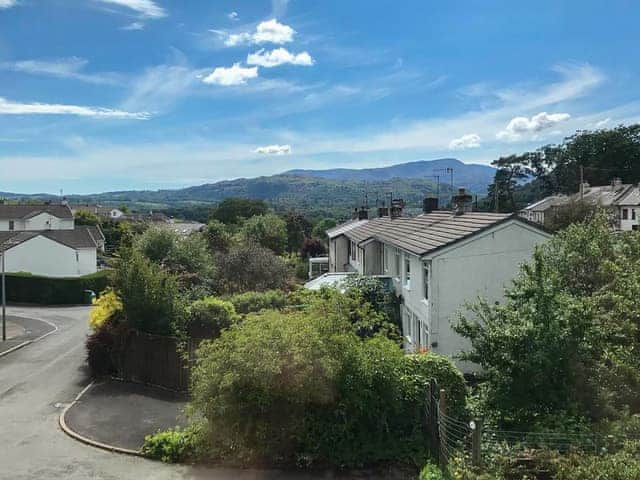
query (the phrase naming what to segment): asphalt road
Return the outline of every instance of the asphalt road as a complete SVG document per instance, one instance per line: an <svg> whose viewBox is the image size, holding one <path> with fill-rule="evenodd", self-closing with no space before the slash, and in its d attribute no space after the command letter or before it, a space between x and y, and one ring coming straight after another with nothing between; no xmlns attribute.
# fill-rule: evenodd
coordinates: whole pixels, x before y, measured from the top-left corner
<svg viewBox="0 0 640 480"><path fill-rule="evenodd" d="M58 425L59 414L89 382L85 366L85 340L89 307L43 308L13 307L7 312L11 315L43 319L54 324L58 329L43 339L0 358L0 479L15 480L31 479L58 480L116 479L155 480L171 479L258 480L276 479L309 480L333 477L326 474L299 474L270 471L226 469L168 465L136 457L112 453L82 444L63 433Z"/></svg>

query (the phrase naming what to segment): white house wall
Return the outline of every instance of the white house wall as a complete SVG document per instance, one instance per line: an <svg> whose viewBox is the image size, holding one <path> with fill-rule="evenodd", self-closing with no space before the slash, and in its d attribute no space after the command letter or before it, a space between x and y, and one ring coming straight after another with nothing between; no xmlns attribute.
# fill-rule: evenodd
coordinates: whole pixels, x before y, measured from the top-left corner
<svg viewBox="0 0 640 480"><path fill-rule="evenodd" d="M74 219L62 219L48 213L44 212L24 221L25 226L25 230L35 231L42 230L65 230L74 228Z"/></svg>
<svg viewBox="0 0 640 480"><path fill-rule="evenodd" d="M431 334L430 342L437 342L438 346L434 351L451 356L469 347L468 342L453 331L452 326L457 320L458 311L469 315L465 308L465 304L475 302L480 295L490 303L503 301L505 288L518 273L521 264L530 260L536 245L548 239L547 235L521 223L514 221L473 237L471 241L463 242L431 258L432 291L430 296ZM459 365L464 370L470 370L470 365Z"/></svg>
<svg viewBox="0 0 640 480"><path fill-rule="evenodd" d="M35 275L55 277L73 277L96 272L96 249L84 249L76 250L42 236L38 236L17 245L6 251L5 267L7 272L29 272Z"/></svg>
<svg viewBox="0 0 640 480"><path fill-rule="evenodd" d="M343 236L339 236L330 240L330 251L329 253L330 263L329 267L331 272L341 272L345 271L345 267L348 262L348 239Z"/></svg>

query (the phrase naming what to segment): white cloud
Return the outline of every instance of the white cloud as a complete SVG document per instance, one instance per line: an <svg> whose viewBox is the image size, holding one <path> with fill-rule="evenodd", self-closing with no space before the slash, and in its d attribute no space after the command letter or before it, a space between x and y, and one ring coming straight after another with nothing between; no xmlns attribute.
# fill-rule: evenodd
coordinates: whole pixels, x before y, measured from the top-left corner
<svg viewBox="0 0 640 480"><path fill-rule="evenodd" d="M203 75L204 71L193 70L188 64L169 65L163 64L147 69L129 83L130 87L128 96L119 107L128 110L141 110L157 112L166 110L192 92L193 88L199 83L198 76Z"/></svg>
<svg viewBox="0 0 640 480"><path fill-rule="evenodd" d="M228 14L227 15L228 18L233 21L238 20L238 13L235 11L233 11Z"/></svg>
<svg viewBox="0 0 640 480"><path fill-rule="evenodd" d="M474 133L466 134L458 138L452 140L449 145L449 149L455 150L475 148L479 148L481 145L480 140L481 140L480 136Z"/></svg>
<svg viewBox="0 0 640 480"><path fill-rule="evenodd" d="M7 9L17 5L17 0L0 0L0 9Z"/></svg>
<svg viewBox="0 0 640 480"><path fill-rule="evenodd" d="M610 123L611 119L612 118L608 117L604 119L597 122L596 121L595 127L597 128L601 128Z"/></svg>
<svg viewBox="0 0 640 480"><path fill-rule="evenodd" d="M136 119L141 120L149 118L149 114L144 112L130 112L119 110L103 108L72 105L60 104L30 103L25 103L13 102L1 97L0 98L0 115L70 115L86 117L105 118L132 119Z"/></svg>
<svg viewBox="0 0 640 480"><path fill-rule="evenodd" d="M165 9L156 4L153 0L96 0L105 3L112 4L128 8L143 16L143 17L156 19L168 16Z"/></svg>
<svg viewBox="0 0 640 480"><path fill-rule="evenodd" d="M224 86L240 85L247 83L247 80L258 76L258 67L242 67L239 63L235 63L232 67L216 67L213 72L203 78L202 82L209 84L216 84Z"/></svg>
<svg viewBox="0 0 640 480"><path fill-rule="evenodd" d="M250 32L230 33L218 30L212 30L212 32L217 34L224 39L224 45L230 47L246 44L261 44L265 43L284 44L292 41L295 34L295 30L289 26L281 23L274 19L260 22L257 26L255 32L251 33Z"/></svg>
<svg viewBox="0 0 640 480"><path fill-rule="evenodd" d="M253 152L258 154L271 155L284 155L291 154L292 150L290 145L280 145L274 144L276 145L271 145L263 146L256 148Z"/></svg>
<svg viewBox="0 0 640 480"><path fill-rule="evenodd" d="M529 118L520 116L512 118L505 129L497 133L496 136L499 140L513 141L518 140L524 135L536 133L551 127L559 123L567 121L571 116L567 113L561 113L549 114L546 112L541 112Z"/></svg>
<svg viewBox="0 0 640 480"><path fill-rule="evenodd" d="M129 24L122 27L122 30L130 31L134 31L143 30L145 25L141 22L133 22Z"/></svg>
<svg viewBox="0 0 640 480"><path fill-rule="evenodd" d="M7 70L35 75L41 75L62 78L69 78L89 83L115 85L120 83L121 79L118 75L110 73L88 74L82 71L89 62L85 59L74 57L47 60L21 60L17 61L0 63L0 69Z"/></svg>
<svg viewBox="0 0 640 480"><path fill-rule="evenodd" d="M310 66L314 64L314 60L307 51L296 54L294 54L281 47L270 51L260 50L247 56L247 64L252 65L257 65L268 68L278 66L284 64L288 64L306 66Z"/></svg>

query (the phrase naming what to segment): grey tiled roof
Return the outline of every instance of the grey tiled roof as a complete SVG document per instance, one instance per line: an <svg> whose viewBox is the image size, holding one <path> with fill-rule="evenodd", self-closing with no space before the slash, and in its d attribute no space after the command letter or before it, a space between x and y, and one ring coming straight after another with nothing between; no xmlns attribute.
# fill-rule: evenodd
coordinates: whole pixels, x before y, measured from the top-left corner
<svg viewBox="0 0 640 480"><path fill-rule="evenodd" d="M326 232L329 238L333 238L341 235L359 226L366 224L369 220L351 220L349 221L327 230Z"/></svg>
<svg viewBox="0 0 640 480"><path fill-rule="evenodd" d="M74 249L85 248L97 248L96 240L90 232L90 227L81 226L71 230L55 230L33 231L4 231L0 232L0 252L6 251L13 247L38 236L42 236Z"/></svg>
<svg viewBox="0 0 640 480"><path fill-rule="evenodd" d="M473 235L485 229L510 219L523 221L513 214L506 214L475 212L466 213L462 215L454 215L450 212L442 211L420 215L416 217L405 217L393 218L385 217L368 220L343 232L345 236L358 243L373 239L392 245L417 255L423 255L454 243Z"/></svg>
<svg viewBox="0 0 640 480"><path fill-rule="evenodd" d="M56 204L0 204L0 219L18 219L31 218L41 213L48 213L58 218L72 219L73 215L68 205Z"/></svg>

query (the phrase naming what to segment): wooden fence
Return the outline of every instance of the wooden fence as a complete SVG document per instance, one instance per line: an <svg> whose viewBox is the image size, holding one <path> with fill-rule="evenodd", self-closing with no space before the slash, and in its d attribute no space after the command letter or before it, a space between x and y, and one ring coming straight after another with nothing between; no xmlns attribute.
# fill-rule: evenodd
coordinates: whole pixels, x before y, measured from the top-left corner
<svg viewBox="0 0 640 480"><path fill-rule="evenodd" d="M173 390L180 391L188 390L190 369L199 340L190 339L184 343L181 350L179 338L156 335L140 332L132 331L128 337L116 360L117 376L123 380L159 386Z"/></svg>

